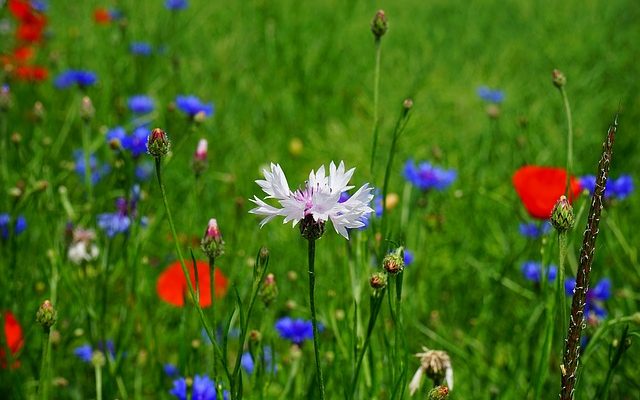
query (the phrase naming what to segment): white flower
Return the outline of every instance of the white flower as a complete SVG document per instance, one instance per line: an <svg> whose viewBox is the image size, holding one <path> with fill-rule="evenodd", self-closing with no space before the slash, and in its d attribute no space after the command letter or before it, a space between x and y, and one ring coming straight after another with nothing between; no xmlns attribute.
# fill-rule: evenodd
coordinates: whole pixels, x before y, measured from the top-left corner
<svg viewBox="0 0 640 400"><path fill-rule="evenodd" d="M89 262L95 260L99 255L99 251L98 247L94 244L89 243L85 241L80 241L75 243L71 244L68 250L68 258L75 264L81 264L84 262Z"/></svg>
<svg viewBox="0 0 640 400"><path fill-rule="evenodd" d="M263 170L265 180L257 180L256 182L268 196L264 199L276 199L282 208L278 208L270 205L256 196L250 200L258 206L249 213L267 216L261 221L261 227L277 216L284 216L283 224L292 221L294 226L310 214L316 222L324 222L330 220L338 233L348 239L348 229L357 228L364 226L363 218L374 210L368 205L373 198L372 188L365 184L344 202L339 202L341 194L353 188L348 183L354 172L354 168L345 172L344 162L340 162L338 167L331 161L328 177L322 165L316 172L312 170L304 187L295 191L291 191L284 173L278 164L271 164L271 170Z"/></svg>
<svg viewBox="0 0 640 400"><path fill-rule="evenodd" d="M411 380L409 384L410 393L411 397L420 388L423 375L425 374L433 379L441 380L443 378L449 389L453 390L453 371L450 359L447 353L443 351L431 350L423 346L422 348L423 352L414 354L420 359L421 364ZM442 382L434 382L439 385L444 383Z"/></svg>

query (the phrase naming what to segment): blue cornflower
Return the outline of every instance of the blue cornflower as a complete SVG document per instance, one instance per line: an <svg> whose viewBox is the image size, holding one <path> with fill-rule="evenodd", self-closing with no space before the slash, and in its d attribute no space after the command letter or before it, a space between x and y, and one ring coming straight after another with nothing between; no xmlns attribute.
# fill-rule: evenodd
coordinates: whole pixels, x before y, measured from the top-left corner
<svg viewBox="0 0 640 400"><path fill-rule="evenodd" d="M40 0L31 0L30 3L31 7L35 10L41 13L45 13L48 10L49 6L48 1Z"/></svg>
<svg viewBox="0 0 640 400"><path fill-rule="evenodd" d="M166 0L165 3L166 8L170 10L180 10L185 9L188 5L188 4L187 0Z"/></svg>
<svg viewBox="0 0 640 400"><path fill-rule="evenodd" d="M131 224L131 219L129 216L129 206L124 198L117 198L116 203L118 211L114 213L105 213L97 215L98 226L105 231L108 237L113 237L119 233L127 233Z"/></svg>
<svg viewBox="0 0 640 400"><path fill-rule="evenodd" d="M634 185L633 178L629 175L622 175L616 179L609 178L605 187L604 197L607 199L617 199L622 200L628 197L634 191ZM586 175L579 178L582 188L589 191L590 195L592 195L595 189L596 177L593 175Z"/></svg>
<svg viewBox="0 0 640 400"><path fill-rule="evenodd" d="M0 238L3 240L7 240L10 234L11 218L8 213L0 213ZM26 229L27 225L26 220L24 216L20 215L15 219L13 229L13 234L18 235L22 233Z"/></svg>
<svg viewBox="0 0 640 400"><path fill-rule="evenodd" d="M503 102L505 95L503 91L496 89L491 89L485 86L480 86L477 90L478 96L483 100L487 102L497 104Z"/></svg>
<svg viewBox="0 0 640 400"><path fill-rule="evenodd" d="M121 144L124 149L129 150L131 154L134 158L138 157L146 152L147 137L149 136L150 132L146 127L142 126L135 129L132 134L125 137L121 140Z"/></svg>
<svg viewBox="0 0 640 400"><path fill-rule="evenodd" d="M608 278L603 278L592 288L587 292L584 313L587 319L593 318L602 319L607 316L607 311L602 307L601 303L607 300L611 297L611 280ZM577 281L573 278L570 278L565 281L565 290L567 295L573 295L574 289Z"/></svg>
<svg viewBox="0 0 640 400"><path fill-rule="evenodd" d="M206 375L195 375L193 381L190 399L193 400L216 400L215 382ZM168 392L180 400L187 400L187 387L185 378L179 378L173 381L173 388ZM223 393L224 400L228 399L229 394L226 389Z"/></svg>
<svg viewBox="0 0 640 400"><path fill-rule="evenodd" d="M169 377L173 377L177 376L178 372L178 368L173 364L169 363L165 363L163 366L164 373Z"/></svg>
<svg viewBox="0 0 640 400"><path fill-rule="evenodd" d="M146 95L137 95L129 97L127 104L129 109L136 114L145 114L149 113L153 111L155 106L154 101L152 98Z"/></svg>
<svg viewBox="0 0 640 400"><path fill-rule="evenodd" d="M527 261L522 264L521 270L524 276L528 280L534 282L540 282L542 276L541 274L542 268L541 263L533 261ZM557 267L554 265L549 265L547 278L549 282L553 282L556 278L557 274Z"/></svg>
<svg viewBox="0 0 640 400"><path fill-rule="evenodd" d="M213 103L203 103L198 97L190 95L181 95L176 97L176 105L182 112L186 113L189 117L193 118L197 114L201 112L206 116L210 116L214 113L214 108Z"/></svg>
<svg viewBox="0 0 640 400"><path fill-rule="evenodd" d="M103 164L99 162L95 155L91 154L89 156L89 166L91 178L91 183L95 185L103 177L110 172L110 168L108 164ZM80 178L84 180L85 172L85 160L84 153L80 150L75 150L74 153L75 167L75 171Z"/></svg>
<svg viewBox="0 0 640 400"><path fill-rule="evenodd" d="M284 317L276 321L275 327L281 338L289 340L294 344L301 345L305 340L313 338L313 330L311 321L300 319L293 319L289 317ZM323 326L319 323L318 330L323 331Z"/></svg>
<svg viewBox="0 0 640 400"><path fill-rule="evenodd" d="M276 373L277 367L273 362L273 356L271 347L265 346L263 349L263 357L265 368L268 373ZM255 364L252 356L250 352L243 352L241 359L241 365L248 374L252 374L255 368Z"/></svg>
<svg viewBox="0 0 640 400"><path fill-rule="evenodd" d="M146 42L132 42L129 47L131 53L135 55L148 56L152 54L152 45Z"/></svg>
<svg viewBox="0 0 640 400"><path fill-rule="evenodd" d="M92 358L93 350L91 346L92 345L87 344L74 348L74 355L83 361L87 363L90 363Z"/></svg>
<svg viewBox="0 0 640 400"><path fill-rule="evenodd" d="M455 181L457 174L455 170L446 170L433 166L428 162L422 162L416 166L413 160L409 160L405 163L404 172L405 179L421 190L426 191L430 189L442 190L450 186Z"/></svg>
<svg viewBox="0 0 640 400"><path fill-rule="evenodd" d="M541 237L545 235L551 231L552 226L549 221L545 221L541 223L533 222L521 223L519 226L519 231L521 235L527 238L536 239Z"/></svg>
<svg viewBox="0 0 640 400"><path fill-rule="evenodd" d="M405 267L408 266L413 263L414 259L414 255L413 252L407 249L404 249L403 253L404 255L403 259Z"/></svg>
<svg viewBox="0 0 640 400"><path fill-rule="evenodd" d="M59 89L64 89L76 84L80 87L85 87L93 85L97 82L97 75L93 72L82 70L67 70L57 76L54 80L54 86Z"/></svg>

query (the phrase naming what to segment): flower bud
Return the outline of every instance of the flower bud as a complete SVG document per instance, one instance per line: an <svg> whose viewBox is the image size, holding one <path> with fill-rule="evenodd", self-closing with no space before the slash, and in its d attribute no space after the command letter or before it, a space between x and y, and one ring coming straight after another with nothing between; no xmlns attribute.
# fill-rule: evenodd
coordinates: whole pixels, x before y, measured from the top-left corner
<svg viewBox="0 0 640 400"><path fill-rule="evenodd" d="M105 354L101 351L97 350L92 353L91 359L91 363L96 367L100 368L104 366L106 362Z"/></svg>
<svg viewBox="0 0 640 400"><path fill-rule="evenodd" d="M388 24L386 16L384 10L378 10L375 15L371 23L371 30L376 40L380 40L380 39L386 32L388 28Z"/></svg>
<svg viewBox="0 0 640 400"><path fill-rule="evenodd" d="M84 96L81 101L80 114L81 118L86 122L90 121L94 117L95 113L95 109L90 98L88 96Z"/></svg>
<svg viewBox="0 0 640 400"><path fill-rule="evenodd" d="M221 256L224 252L224 241L220 232L216 219L213 218L209 220L207 228L203 237L201 241L201 248L208 257L213 258Z"/></svg>
<svg viewBox="0 0 640 400"><path fill-rule="evenodd" d="M386 287L387 283L387 277L385 273L380 272L376 272L371 275L369 282L370 282L370 286L374 289L383 289Z"/></svg>
<svg viewBox="0 0 640 400"><path fill-rule="evenodd" d="M402 256L397 252L387 254L383 260L383 267L389 274L394 275L400 272L404 269L404 261Z"/></svg>
<svg viewBox="0 0 640 400"><path fill-rule="evenodd" d="M561 233L566 231L570 229L574 226L575 222L575 218L572 206L567 199L566 196L562 195L555 205L552 212L551 217L551 222L554 227L557 231Z"/></svg>
<svg viewBox="0 0 640 400"><path fill-rule="evenodd" d="M249 332L249 339L251 342L258 343L262 340L262 335L260 331L254 329Z"/></svg>
<svg viewBox="0 0 640 400"><path fill-rule="evenodd" d="M412 99L410 98L408 98L403 101L403 107L405 110L409 110L413 107L414 103Z"/></svg>
<svg viewBox="0 0 640 400"><path fill-rule="evenodd" d="M557 88L561 88L566 85L566 78L564 74L559 70L555 68L552 72L552 79L553 83Z"/></svg>
<svg viewBox="0 0 640 400"><path fill-rule="evenodd" d="M167 155L169 151L170 147L170 142L167 135L163 130L159 128L155 128L147 138L147 150L150 155L156 158L160 158Z"/></svg>
<svg viewBox="0 0 640 400"><path fill-rule="evenodd" d="M447 386L438 386L434 388L433 388L429 391L427 399L432 400L445 400L448 398L449 390Z"/></svg>
<svg viewBox="0 0 640 400"><path fill-rule="evenodd" d="M300 230L303 237L308 240L316 240L320 238L324 234L325 228L325 223L320 220L316 221L312 214L307 214L300 224Z"/></svg>
<svg viewBox="0 0 640 400"><path fill-rule="evenodd" d="M208 144L207 140L203 138L199 140L196 151L194 155L193 162L193 168L196 176L198 176L207 169L207 162Z"/></svg>
<svg viewBox="0 0 640 400"><path fill-rule="evenodd" d="M275 276L270 272L265 278L259 293L260 298L267 307L277 298L278 294L278 290L276 281Z"/></svg>
<svg viewBox="0 0 640 400"><path fill-rule="evenodd" d="M56 323L57 317L57 313L52 304L49 300L45 300L39 308L36 314L36 321L42 326L45 331L49 331L52 326Z"/></svg>

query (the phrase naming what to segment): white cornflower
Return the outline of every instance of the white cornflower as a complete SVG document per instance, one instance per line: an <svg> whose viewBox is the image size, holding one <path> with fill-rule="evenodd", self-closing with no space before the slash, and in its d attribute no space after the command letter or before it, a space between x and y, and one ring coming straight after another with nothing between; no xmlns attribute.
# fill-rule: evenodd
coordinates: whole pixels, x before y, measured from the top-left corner
<svg viewBox="0 0 640 400"><path fill-rule="evenodd" d="M95 260L99 255L99 248L91 242L95 239L95 233L92 229L87 230L80 228L78 228L73 231L73 240L68 249L68 253L67 253L69 260L76 264L81 264L84 262L89 262Z"/></svg>
<svg viewBox="0 0 640 400"><path fill-rule="evenodd" d="M267 216L260 223L261 227L277 216L284 216L284 224L292 221L294 226L307 217L312 215L314 222L322 224L330 219L336 232L348 239L348 229L357 228L364 226L363 218L374 210L368 205L373 198L372 188L365 184L344 202L340 202L341 194L355 186L348 186L349 180L353 175L355 167L345 172L344 162L340 162L338 167L331 161L327 177L323 165L315 172L311 171L304 187L295 191L291 191L284 173L278 164L271 164L271 170L263 170L265 180L257 180L256 182L268 196L264 199L276 199L282 208L278 208L270 205L256 196L250 200L258 206L249 213Z"/></svg>
<svg viewBox="0 0 640 400"><path fill-rule="evenodd" d="M445 351L431 350L423 346L422 347L422 353L416 353L415 356L419 358L421 364L414 375L409 384L410 393L411 397L420 388L423 375L425 374L434 381L434 385L442 385L444 381L449 389L453 390L453 371L449 356Z"/></svg>

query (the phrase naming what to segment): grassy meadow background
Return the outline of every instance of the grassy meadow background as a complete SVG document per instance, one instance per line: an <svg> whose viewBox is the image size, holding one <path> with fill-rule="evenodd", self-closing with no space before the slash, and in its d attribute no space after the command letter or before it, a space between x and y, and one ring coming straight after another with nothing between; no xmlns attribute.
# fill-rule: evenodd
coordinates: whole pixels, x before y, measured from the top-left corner
<svg viewBox="0 0 640 400"><path fill-rule="evenodd" d="M249 199L260 192L261 170L272 162L281 164L292 188L302 185L310 170L342 160L356 171L351 182L382 187L393 127L406 97L414 100L410 118L394 155L388 190L399 195L399 205L386 211L391 233L387 239L411 249L415 261L404 270L402 345L407 355L405 388L418 365L421 346L448 351L456 380L450 399L530 399L544 332L543 293L523 277L520 267L525 260L541 260L541 241L521 237L518 224L530 220L510 181L515 170L524 164L566 166L566 123L561 96L550 80L554 67L565 72L574 121L574 175L595 174L606 129L620 111L611 177L628 174L638 179L639 68L640 3L633 1L482 1L468 2L406 0L389 2L252 0L232 2L190 1L187 9L171 12L161 0L49 2L47 34L35 57L49 70L49 79L34 84L3 77L10 86L14 105L0 116L8 175L0 184L0 212L25 216L28 227L20 236L0 242L1 310L11 310L22 326L24 339L19 368L0 368L0 398L37 398L43 335L34 315L44 299L52 299L58 312L57 341L51 348L51 399L96 399L94 368L73 355L75 347L107 338L114 340L119 362L104 369L103 398L169 399L173 381L162 372L164 363L181 365L180 375L211 374L211 355L194 308L167 306L156 295L156 277L177 258L155 176L142 183L138 214L148 217L148 225L109 240L97 227L96 214L114 211L114 200L131 192L133 162L153 163L150 155L121 163L104 136L114 126L132 127L125 99L143 93L156 100L151 126L165 128L174 146L164 165L165 184L183 249L193 248L197 259L206 260L198 245L210 217L217 219L226 243L225 253L215 263L231 282L226 296L214 305L221 323L236 305L233 285L244 300L252 288L252 261L261 245L270 249L269 269L278 281L279 297L267 308L259 302L249 328L261 331L263 343L273 348L276 374L243 375L245 399L278 399L289 382L287 398L315 398L313 348L309 340L296 355L272 327L280 316L308 318L306 242L291 226L273 222L260 229ZM317 243L317 303L319 319L325 327L320 342L328 399L343 398L353 370L353 347L360 343L369 315L369 274L380 269L369 249L379 226L375 224L346 241L330 228ZM611 278L613 296L604 304L609 314L590 334L616 318L638 315L640 272L636 223L640 217L637 193L604 210L591 279ZM395 332L385 300L360 380L359 399L409 398L408 389L399 394L392 386L400 373L389 355ZM111 172L93 186L93 201L89 201L83 178L75 173L73 151L83 147L79 100L85 95L91 98L96 114L90 122L90 148L100 160L111 164ZM607 328L582 367L576 398L593 399L607 376L610 344L620 336L623 323ZM457 170L457 180L446 190L428 192L426 206L420 206L418 189L409 190L401 171L408 158ZM381 43L380 133L374 170L369 170L372 141L375 47L369 24L377 9L384 9L390 26ZM83 270L66 259L65 225L97 229L101 257ZM633 343L612 376L609 399L639 399L638 344ZM191 123L171 102L184 93L215 103L215 113L201 123ZM54 88L52 78L68 68L95 71L99 82L85 90ZM564 332L556 329L543 398L557 398ZM505 91L498 118L489 118L476 90L483 85ZM568 276L575 276L586 210L569 236ZM190 164L200 138L209 140L208 169L196 180ZM118 7L125 19L98 26L92 18L97 7ZM104 321L88 316L88 308L99 309L103 279L107 282L109 301ZM150 56L132 56L128 46L137 40L152 44ZM0 53L10 53L16 44L12 29L0 35ZM557 247L553 231L544 247L548 261L557 265ZM30 111L38 100L46 110L43 120L35 123ZM354 315L353 285L361 291L358 315ZM230 338L229 360L239 354L237 339ZM0 11L0 20L16 23L4 4ZM583 195L573 204L577 211L590 203ZM107 241L112 243L109 261L102 258ZM360 320L360 338L353 333L354 320ZM16 131L22 138L18 143L9 137ZM638 316L629 329L638 333ZM399 229L403 212L409 220ZM49 184L38 191L39 180Z"/></svg>

